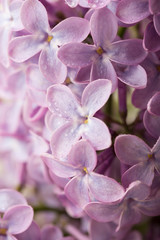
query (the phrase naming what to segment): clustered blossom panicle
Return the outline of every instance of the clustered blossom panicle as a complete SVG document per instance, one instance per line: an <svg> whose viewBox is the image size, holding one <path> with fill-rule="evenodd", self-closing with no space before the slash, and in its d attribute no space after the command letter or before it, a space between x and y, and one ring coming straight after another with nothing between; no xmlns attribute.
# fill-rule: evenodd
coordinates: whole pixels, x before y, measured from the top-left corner
<svg viewBox="0 0 160 240"><path fill-rule="evenodd" d="M127 240L160 240L160 130L160 0L154 0L0 0L0 111L1 115L0 122L0 240Z"/></svg>

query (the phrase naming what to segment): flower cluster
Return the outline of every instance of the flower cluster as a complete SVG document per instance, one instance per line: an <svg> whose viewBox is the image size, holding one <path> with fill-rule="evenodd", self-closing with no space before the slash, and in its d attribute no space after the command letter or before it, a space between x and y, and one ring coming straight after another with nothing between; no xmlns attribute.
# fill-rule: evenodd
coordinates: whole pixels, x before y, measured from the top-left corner
<svg viewBox="0 0 160 240"><path fill-rule="evenodd" d="M160 0L0 0L0 111L1 115L0 122L0 239L5 240L117 240L160 240L160 93Z"/></svg>

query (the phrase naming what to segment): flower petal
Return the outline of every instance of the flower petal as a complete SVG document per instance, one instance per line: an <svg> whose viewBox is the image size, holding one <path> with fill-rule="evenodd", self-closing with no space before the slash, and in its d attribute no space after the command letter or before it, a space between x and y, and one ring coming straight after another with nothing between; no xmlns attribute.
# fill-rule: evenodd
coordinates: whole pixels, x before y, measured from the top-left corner
<svg viewBox="0 0 160 240"><path fill-rule="evenodd" d="M158 138L160 135L160 116L153 115L151 114L147 111L144 114L143 121L144 125L147 130L151 135L152 136L156 138Z"/></svg>
<svg viewBox="0 0 160 240"><path fill-rule="evenodd" d="M77 67L84 67L91 64L95 55L95 58L97 55L95 50L96 50L95 46L90 45L82 43L70 43L61 47L58 53L58 56L59 58L66 66L74 68Z"/></svg>
<svg viewBox="0 0 160 240"><path fill-rule="evenodd" d="M145 88L147 83L147 75L145 70L139 65L135 66L128 66L123 68L123 67L118 68L117 75L120 80L124 83L130 86L138 89L143 88Z"/></svg>
<svg viewBox="0 0 160 240"><path fill-rule="evenodd" d="M2 213L6 212L6 210L10 207L14 206L15 205L22 204L26 204L27 206L27 203L24 197L23 196L23 195L16 191L11 189L1 189L0 192L0 212Z"/></svg>
<svg viewBox="0 0 160 240"><path fill-rule="evenodd" d="M90 24L91 22L91 34L93 38L93 40L96 46L99 46L105 49L115 38L117 33L118 27L117 20L115 16L110 10L105 7L95 11L91 17Z"/></svg>
<svg viewBox="0 0 160 240"><path fill-rule="evenodd" d="M91 81L98 79L107 79L111 80L112 84L112 92L114 92L116 90L118 82L117 75L113 66L113 65L109 59L108 60L107 54L103 54L103 56L99 58L92 64L91 73Z"/></svg>
<svg viewBox="0 0 160 240"><path fill-rule="evenodd" d="M118 4L117 11L117 15L120 19L122 22L130 24L138 22L150 15L148 3L148 0L138 1L140 0L123 0Z"/></svg>
<svg viewBox="0 0 160 240"><path fill-rule="evenodd" d="M111 61L116 62L121 64L130 65L134 65L138 64L144 60L146 58L147 54L142 45L142 40L138 39L131 39L127 40L124 40L116 42L113 43L107 51L107 54Z"/></svg>
<svg viewBox="0 0 160 240"><path fill-rule="evenodd" d="M55 84L58 83L62 83L65 81L67 74L67 69L65 65L58 59L57 55L58 47L47 46L45 49L43 49L40 55L39 60L39 66L42 73L46 79Z"/></svg>
<svg viewBox="0 0 160 240"><path fill-rule="evenodd" d="M151 151L151 150L147 144L142 140L136 136L127 134L129 135L120 135L116 138L115 143L115 150L116 154L120 161L128 165L133 165L140 162L144 162L147 161L148 157L148 155Z"/></svg>
<svg viewBox="0 0 160 240"><path fill-rule="evenodd" d="M74 144L68 156L68 162L74 166L80 167L81 168L86 167L88 171L92 171L96 166L97 162L97 157L96 152L92 146L88 141L84 140L81 140Z"/></svg>
<svg viewBox="0 0 160 240"><path fill-rule="evenodd" d="M72 177L76 175L80 172L77 168L66 162L56 160L51 154L43 154L42 159L43 157L43 160L48 167L53 173L59 177L66 178Z"/></svg>
<svg viewBox="0 0 160 240"><path fill-rule="evenodd" d="M61 127L55 131L51 139L50 145L51 145L52 154L59 159L63 159L67 156L71 149L73 144L77 142L75 141L78 141L81 135L81 134L80 130L78 126L74 126L74 124L73 122L69 122Z"/></svg>
<svg viewBox="0 0 160 240"><path fill-rule="evenodd" d="M120 205L118 204L110 204L98 203L94 202L86 205L85 209L84 209L87 214L93 219L99 222L108 222L118 220L116 219L120 216L121 210Z"/></svg>
<svg viewBox="0 0 160 240"><path fill-rule="evenodd" d="M157 92L150 100L148 103L147 108L148 111L152 114L160 116L160 92Z"/></svg>
<svg viewBox="0 0 160 240"><path fill-rule="evenodd" d="M160 13L155 15L154 16L153 18L155 29L159 36L160 36ZM159 9L159 11L160 11L160 10Z"/></svg>
<svg viewBox="0 0 160 240"><path fill-rule="evenodd" d="M47 236L47 240L52 240L56 239L54 240L59 240L63 239L62 233L58 227L51 225L49 225L44 227L43 226L41 234L42 240L46 240L46 236Z"/></svg>
<svg viewBox="0 0 160 240"><path fill-rule="evenodd" d="M105 176L98 174L92 172L92 173L89 174L88 180L89 188L95 199L100 201L103 202L112 202L116 201L120 199L124 196L124 190L122 186L117 182L113 179L106 176Z"/></svg>
<svg viewBox="0 0 160 240"><path fill-rule="evenodd" d="M88 20L78 17L71 17L62 21L53 28L51 32L53 33L53 38L55 37L59 46L72 42L80 42L84 40L88 35L90 31L90 25ZM54 42L54 39L53 40Z"/></svg>
<svg viewBox="0 0 160 240"><path fill-rule="evenodd" d="M133 166L124 173L122 177L122 182L124 187L128 187L131 183L137 180L141 181L143 183L148 184L146 185L151 186L154 176L154 165L155 164L146 162L144 163L140 163Z"/></svg>
<svg viewBox="0 0 160 240"><path fill-rule="evenodd" d="M154 0L149 0L149 8L151 13L154 14L160 12L160 1Z"/></svg>
<svg viewBox="0 0 160 240"><path fill-rule="evenodd" d="M93 147L97 150L101 150L107 148L111 145L111 136L107 126L106 126L104 122L96 118L92 117L90 118L89 118L88 122L85 127L84 125L84 130L82 134L82 138L89 140Z"/></svg>
<svg viewBox="0 0 160 240"><path fill-rule="evenodd" d="M9 54L12 60L19 63L22 62L23 62L30 58L42 50L43 46L43 44L42 39L38 39L33 35L27 35L29 36L24 36L15 38L10 42L9 47Z"/></svg>
<svg viewBox="0 0 160 240"><path fill-rule="evenodd" d="M82 108L86 109L86 112L87 110L89 116L93 116L107 101L111 93L111 90L112 86L111 81L104 79L99 79L88 84L86 88L84 90L82 94L82 101L81 99Z"/></svg>
<svg viewBox="0 0 160 240"><path fill-rule="evenodd" d="M80 106L76 98L68 87L64 85L58 84L56 84L48 88L47 95L47 97L48 107L51 112L58 115L63 118L66 118L71 119L77 116L78 109Z"/></svg>
<svg viewBox="0 0 160 240"><path fill-rule="evenodd" d="M41 2L37 0L26 0L23 4L21 11L21 19L24 26L26 30L32 33L37 32L47 32L49 29L48 17L47 12L45 8Z"/></svg>
<svg viewBox="0 0 160 240"><path fill-rule="evenodd" d="M65 193L68 199L76 205L82 208L84 208L85 205L90 202L90 200L88 190L88 177L86 174L85 176L81 175L77 177L75 177L70 181L69 182L65 187Z"/></svg>
<svg viewBox="0 0 160 240"><path fill-rule="evenodd" d="M24 205L16 205L18 206L14 206L8 209L7 212L5 212L3 219L7 221L8 225L8 232L14 234L18 234L26 230L30 225L33 219L33 210L30 206Z"/></svg>
<svg viewBox="0 0 160 240"><path fill-rule="evenodd" d="M147 198L150 194L150 187L143 183L139 181L136 181L132 182L126 190L125 197L123 198L128 199L133 198L133 199L141 201L145 199L147 199Z"/></svg>
<svg viewBox="0 0 160 240"><path fill-rule="evenodd" d="M156 51L160 50L160 37L157 33L153 24L153 22L150 22L147 26L145 30L143 44L144 44L144 48L150 51L156 52Z"/></svg>

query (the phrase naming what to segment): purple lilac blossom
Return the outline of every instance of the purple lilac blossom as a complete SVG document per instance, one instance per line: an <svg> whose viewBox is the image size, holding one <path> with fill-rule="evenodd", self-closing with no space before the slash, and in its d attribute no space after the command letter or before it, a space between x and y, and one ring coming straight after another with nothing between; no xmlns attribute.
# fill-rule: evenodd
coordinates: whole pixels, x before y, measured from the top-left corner
<svg viewBox="0 0 160 240"><path fill-rule="evenodd" d="M0 122L0 240L104 240L109 239L122 240L159 240L160 165L159 161L160 139L160 60L160 1L156 0L0 0L0 111L1 115Z"/></svg>
<svg viewBox="0 0 160 240"><path fill-rule="evenodd" d="M25 29L32 34L19 37L13 39L10 43L9 50L10 56L14 61L19 62L23 62L38 53L41 52L39 59L39 66L42 73L48 80L54 83L60 82L60 83L64 82L66 77L67 71L66 67L61 63L57 57L57 53L59 46L63 45L70 42L80 42L84 40L88 35L90 30L88 21L84 19L76 17L73 17L66 19L57 25L51 30L48 21L47 13L45 7L37 0L28 0L23 3L21 11L21 18Z"/></svg>
<svg viewBox="0 0 160 240"><path fill-rule="evenodd" d="M142 41L139 39L132 39L120 41L115 41L116 36L118 27L117 20L114 14L110 10L106 8L101 9L97 10L92 14L90 21L91 27L91 34L95 45L91 45L82 43L74 43L67 44L60 48L58 52L58 56L63 63L67 66L72 67L85 67L91 65L90 79L93 80L100 78L104 78L112 80L112 91L116 90L117 84L117 75L113 65L115 63L126 65L136 65L145 59L147 55L142 46ZM121 74L122 81L126 82L128 84L132 86L143 87L145 86L144 79L134 84L134 77L132 82L130 83L126 76ZM136 76L137 69L129 69L129 68L125 71L133 71ZM146 79L145 73L142 73L142 78ZM137 74L140 74L139 70Z"/></svg>

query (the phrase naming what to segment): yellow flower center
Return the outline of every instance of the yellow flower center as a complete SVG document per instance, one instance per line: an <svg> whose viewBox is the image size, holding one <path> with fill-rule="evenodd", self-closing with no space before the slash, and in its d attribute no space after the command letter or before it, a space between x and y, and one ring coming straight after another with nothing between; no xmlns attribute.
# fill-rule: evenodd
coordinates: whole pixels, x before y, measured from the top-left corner
<svg viewBox="0 0 160 240"><path fill-rule="evenodd" d="M49 44L53 38L53 36L49 35L48 34L47 41Z"/></svg>
<svg viewBox="0 0 160 240"><path fill-rule="evenodd" d="M102 55L104 51L103 50L101 47L98 47L96 50L96 52L100 55Z"/></svg>
<svg viewBox="0 0 160 240"><path fill-rule="evenodd" d="M0 235L6 235L7 231L8 230L4 228L0 228Z"/></svg>
<svg viewBox="0 0 160 240"><path fill-rule="evenodd" d="M84 119L84 124L87 124L89 120L88 121L88 117L87 115L85 121Z"/></svg>
<svg viewBox="0 0 160 240"><path fill-rule="evenodd" d="M150 153L148 155L149 160L150 159L154 156Z"/></svg>
<svg viewBox="0 0 160 240"><path fill-rule="evenodd" d="M67 77L65 81L66 84L70 84L71 82L71 81L69 77Z"/></svg>
<svg viewBox="0 0 160 240"><path fill-rule="evenodd" d="M87 174L88 174L88 171L86 167L83 167L84 172Z"/></svg>

